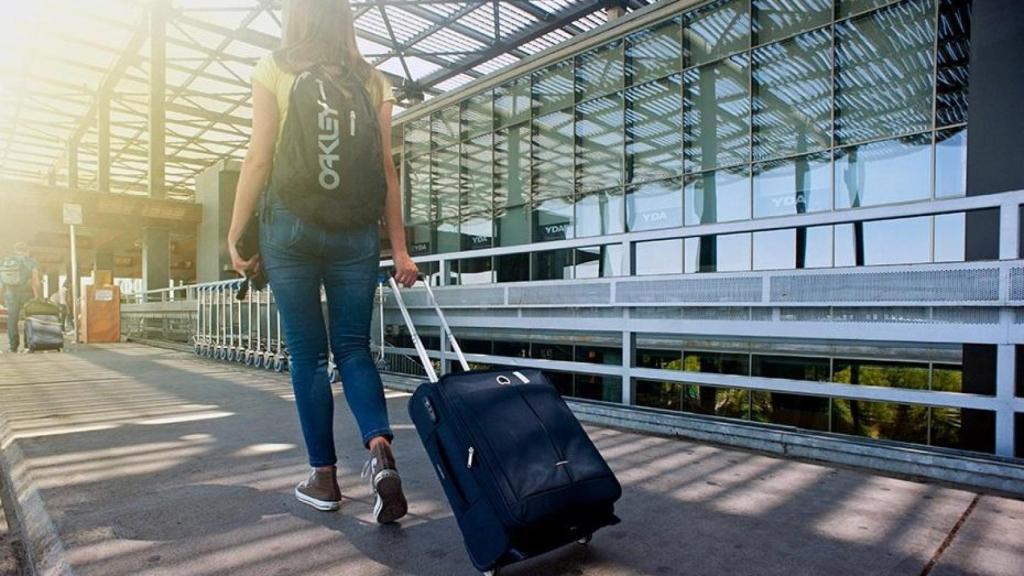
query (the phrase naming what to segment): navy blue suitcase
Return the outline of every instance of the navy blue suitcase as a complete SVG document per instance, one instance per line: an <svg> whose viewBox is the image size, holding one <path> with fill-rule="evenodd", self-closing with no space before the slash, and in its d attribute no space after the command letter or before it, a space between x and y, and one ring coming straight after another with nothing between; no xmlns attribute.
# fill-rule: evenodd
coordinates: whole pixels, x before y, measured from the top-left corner
<svg viewBox="0 0 1024 576"><path fill-rule="evenodd" d="M393 281L392 288L430 381L419 386L410 400L409 412L452 508L474 566L486 574L496 574L500 567L538 555L574 542L588 543L595 530L620 522L614 513L614 503L622 496L620 483L559 394L540 370L523 368L471 372L428 286L428 293L464 371L448 374L438 380Z"/></svg>

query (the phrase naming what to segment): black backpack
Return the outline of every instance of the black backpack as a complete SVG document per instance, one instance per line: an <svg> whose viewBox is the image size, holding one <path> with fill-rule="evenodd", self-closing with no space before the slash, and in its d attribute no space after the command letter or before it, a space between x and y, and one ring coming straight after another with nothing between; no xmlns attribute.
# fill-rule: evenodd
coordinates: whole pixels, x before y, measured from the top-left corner
<svg viewBox="0 0 1024 576"><path fill-rule="evenodd" d="M269 189L277 195L286 208L301 219L325 230L337 231L364 227L377 222L383 213L387 188L383 163L384 153L377 116L372 100L362 83L352 75L344 79L333 78L323 67L316 66L297 74L291 91L288 110L280 141L277 145Z"/></svg>

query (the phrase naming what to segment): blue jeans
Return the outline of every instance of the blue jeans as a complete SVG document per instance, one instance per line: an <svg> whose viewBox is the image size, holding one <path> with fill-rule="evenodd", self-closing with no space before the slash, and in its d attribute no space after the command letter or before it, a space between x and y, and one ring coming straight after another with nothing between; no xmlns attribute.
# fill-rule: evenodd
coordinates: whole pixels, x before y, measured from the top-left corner
<svg viewBox="0 0 1024 576"><path fill-rule="evenodd" d="M8 288L5 292L5 304L7 311L7 330L10 352L17 352L20 346L20 336L18 328L18 321L20 317L22 306L33 298L33 294L30 292L24 293Z"/></svg>
<svg viewBox="0 0 1024 576"><path fill-rule="evenodd" d="M346 400L358 424L365 447L376 436L392 439L382 382L369 350L370 326L379 265L379 239L376 224L358 230L328 233L301 220L271 199L260 232L261 257L282 318L284 336L290 355L290 372L301 426L311 467L333 466L337 461L333 437L333 400L327 366L329 346L340 372ZM326 330L321 301L321 285L326 291L328 321Z"/></svg>

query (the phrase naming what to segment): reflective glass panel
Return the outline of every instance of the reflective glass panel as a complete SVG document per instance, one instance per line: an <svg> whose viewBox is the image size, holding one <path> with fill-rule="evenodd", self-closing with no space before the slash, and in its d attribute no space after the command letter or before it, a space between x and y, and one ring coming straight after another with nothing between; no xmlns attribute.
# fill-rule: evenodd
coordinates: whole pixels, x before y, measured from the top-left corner
<svg viewBox="0 0 1024 576"><path fill-rule="evenodd" d="M573 116L571 112L557 112L535 118L533 122L532 163L532 188L535 199L572 196L574 189L573 181L574 173L574 139Z"/></svg>
<svg viewBox="0 0 1024 576"><path fill-rule="evenodd" d="M748 61L747 55L738 55L716 63L684 72L684 151L687 171L699 171L748 162L750 151L750 103Z"/></svg>
<svg viewBox="0 0 1024 576"><path fill-rule="evenodd" d="M771 378L782 378L787 379L826 382L830 379L830 359L823 357L797 356L769 355L754 354L753 359L752 375Z"/></svg>
<svg viewBox="0 0 1024 576"><path fill-rule="evenodd" d="M493 111L492 106L493 96L491 90L471 97L461 103L462 118L461 123L461 135L463 139L475 136L493 130Z"/></svg>
<svg viewBox="0 0 1024 576"><path fill-rule="evenodd" d="M990 411L967 409L933 407L931 411L931 444L944 447L990 453L994 452L995 428L995 413Z"/></svg>
<svg viewBox="0 0 1024 576"><path fill-rule="evenodd" d="M529 243L531 239L530 211L528 205L520 205L509 207L499 207L495 214L495 229L498 246L510 246Z"/></svg>
<svg viewBox="0 0 1024 576"><path fill-rule="evenodd" d="M960 365L945 365L935 364L932 368L932 373L931 390L954 392L963 392L963 367Z"/></svg>
<svg viewBox="0 0 1024 576"><path fill-rule="evenodd" d="M834 171L835 185L835 208L840 209L929 199L931 193L930 178L932 154L930 135L921 135L902 139L877 142L836 150Z"/></svg>
<svg viewBox="0 0 1024 576"><path fill-rule="evenodd" d="M462 250L470 250L483 249L492 247L494 234L494 224L491 210L477 213L463 214L461 226L460 230Z"/></svg>
<svg viewBox="0 0 1024 576"><path fill-rule="evenodd" d="M635 243L634 248L633 261L634 275L678 274L683 272L683 239L671 239L669 240L652 241Z"/></svg>
<svg viewBox="0 0 1024 576"><path fill-rule="evenodd" d="M483 258L465 259L458 262L459 284L463 285L476 284L485 284L494 282L494 274L491 257L485 257Z"/></svg>
<svg viewBox="0 0 1024 576"><path fill-rule="evenodd" d="M579 55L576 60L576 85L577 99L582 100L620 90L623 85L623 44L620 39L604 46L589 51Z"/></svg>
<svg viewBox="0 0 1024 576"><path fill-rule="evenodd" d="M826 398L793 394L759 391L751 391L751 420L759 422L765 422L798 427L799 428L823 431L828 431L829 425L830 400Z"/></svg>
<svg viewBox="0 0 1024 576"><path fill-rule="evenodd" d="M797 235L795 229L785 229L781 230L753 232L753 270L771 270L792 269L796 268L796 239Z"/></svg>
<svg viewBox="0 0 1024 576"><path fill-rule="evenodd" d="M935 165L935 196L940 198L962 196L966 195L967 139L967 128L936 132Z"/></svg>
<svg viewBox="0 0 1024 576"><path fill-rule="evenodd" d="M575 250L575 278L583 278L616 277L622 275L622 244L609 245L579 248Z"/></svg>
<svg viewBox="0 0 1024 576"><path fill-rule="evenodd" d="M405 221L409 224L418 224L430 222L434 216L433 206L430 189L431 167L429 154L406 159L403 174L405 179L406 205L406 214Z"/></svg>
<svg viewBox="0 0 1024 576"><path fill-rule="evenodd" d="M538 252L532 253L533 261L531 276L531 280L553 280L572 279L573 265L572 261L573 255L571 250L567 249L554 250Z"/></svg>
<svg viewBox="0 0 1024 576"><path fill-rule="evenodd" d="M843 18L877 8L891 2L893 0L836 0L836 12L837 18Z"/></svg>
<svg viewBox="0 0 1024 576"><path fill-rule="evenodd" d="M492 172L493 168L493 147L491 134L487 134L461 143L461 212L466 213L478 213L493 210Z"/></svg>
<svg viewBox="0 0 1024 576"><path fill-rule="evenodd" d="M831 33L827 30L819 30L756 49L753 53L753 158L758 160L831 148L832 97L831 58Z"/></svg>
<svg viewBox="0 0 1024 576"><path fill-rule="evenodd" d="M683 31L684 49L688 58L685 67L703 64L731 53L749 48L750 42L749 0L732 0L727 2L715 2L686 14Z"/></svg>
<svg viewBox="0 0 1024 576"><path fill-rule="evenodd" d="M682 153L682 100L679 75L632 87L625 93L626 173L626 183L632 183L660 179L678 175L683 172Z"/></svg>
<svg viewBox="0 0 1024 576"><path fill-rule="evenodd" d="M530 81L529 77L523 77L503 85L495 89L494 105L495 125L501 127L525 121L529 119L532 101Z"/></svg>
<svg viewBox="0 0 1024 576"><path fill-rule="evenodd" d="M836 142L842 144L910 133L929 129L932 124L934 47L934 13L932 0L909 0L836 25Z"/></svg>
<svg viewBox="0 0 1024 576"><path fill-rule="evenodd" d="M875 221L835 225L835 263L837 267L871 265L922 263L931 262L931 216Z"/></svg>
<svg viewBox="0 0 1024 576"><path fill-rule="evenodd" d="M434 150L431 155L432 163L432 192L436 200L438 217L443 220L457 218L459 214L460 202L460 175L459 146L455 145L447 148Z"/></svg>
<svg viewBox="0 0 1024 576"><path fill-rule="evenodd" d="M427 255L433 253L433 238L434 234L433 225L428 222L416 224L409 224L406 228L406 240L410 255L415 256Z"/></svg>
<svg viewBox="0 0 1024 576"><path fill-rule="evenodd" d="M578 185L581 190L587 191L607 188L622 184L623 153L623 101L621 93L589 100L576 106L576 115L575 132L577 139L577 149Z"/></svg>
<svg viewBox="0 0 1024 576"><path fill-rule="evenodd" d="M836 398L832 402L832 432L879 439L928 444L928 407L915 405L840 399Z"/></svg>
<svg viewBox="0 0 1024 576"><path fill-rule="evenodd" d="M670 19L635 33L627 37L625 54L627 81L635 84L669 75L681 70L682 60L681 24L679 19Z"/></svg>
<svg viewBox="0 0 1024 576"><path fill-rule="evenodd" d="M838 383L854 384L892 388L915 389L921 390L928 389L929 371L928 365L915 363L886 361L836 358L833 362L833 370L832 381Z"/></svg>
<svg viewBox="0 0 1024 576"><path fill-rule="evenodd" d="M727 235L707 236L686 238L685 255L686 253L685 273L745 271L751 270L751 233L740 233Z"/></svg>
<svg viewBox="0 0 1024 576"><path fill-rule="evenodd" d="M572 198L556 198L539 202L533 206L533 222L534 226L533 241L538 242L560 240L573 238L574 232L574 206Z"/></svg>
<svg viewBox="0 0 1024 576"><path fill-rule="evenodd" d="M635 365L639 367L673 370L682 370L682 352L679 350L670 350L647 348L638 348L636 352Z"/></svg>
<svg viewBox="0 0 1024 576"><path fill-rule="evenodd" d="M678 411L681 407L681 389L683 385L678 383L644 380L635 380L637 405L641 406Z"/></svg>
<svg viewBox="0 0 1024 576"><path fill-rule="evenodd" d="M621 378L586 374L574 374L574 396L597 401L620 403L622 402L622 395L621 388L622 382Z"/></svg>
<svg viewBox="0 0 1024 576"><path fill-rule="evenodd" d="M967 122L968 114L968 99L971 15L971 2L962 0L939 0L938 42L936 88L936 123L938 127Z"/></svg>
<svg viewBox="0 0 1024 576"><path fill-rule="evenodd" d="M444 220L437 223L435 228L436 232L436 252L440 253L455 252L461 250L461 238L459 232L459 222L457 218Z"/></svg>
<svg viewBox="0 0 1024 576"><path fill-rule="evenodd" d="M797 228L797 268L812 268L833 267L833 226L819 226L817 227Z"/></svg>
<svg viewBox="0 0 1024 576"><path fill-rule="evenodd" d="M772 161L753 165L753 212L755 218L790 215L826 211L832 209L832 167L828 153L823 153L789 159Z"/></svg>
<svg viewBox="0 0 1024 576"><path fill-rule="evenodd" d="M681 384L681 411L699 414L744 419L748 418L749 390L721 388L705 385Z"/></svg>
<svg viewBox="0 0 1024 576"><path fill-rule="evenodd" d="M576 237L598 236L623 232L623 196L620 187L615 189L589 193L578 198L576 202Z"/></svg>
<svg viewBox="0 0 1024 576"><path fill-rule="evenodd" d="M567 60L547 67L542 70L533 73L532 78L533 104L538 108L537 113L544 113L572 106L574 93L573 69L572 60Z"/></svg>
<svg viewBox="0 0 1024 576"><path fill-rule="evenodd" d="M434 148L442 148L455 144L459 138L460 134L460 109L458 105L453 105L431 114L431 140Z"/></svg>
<svg viewBox="0 0 1024 576"><path fill-rule="evenodd" d="M626 214L627 230L636 231L677 227L683 225L683 207L682 184L679 178L643 184L626 188Z"/></svg>
<svg viewBox="0 0 1024 576"><path fill-rule="evenodd" d="M745 376L749 375L750 365L748 354L740 354L705 351L684 351L683 369L687 371L710 373L741 375Z"/></svg>
<svg viewBox="0 0 1024 576"><path fill-rule="evenodd" d="M797 33L830 23L832 15L832 0L752 0L753 14L754 44L761 44L787 37Z"/></svg>
<svg viewBox="0 0 1024 576"><path fill-rule="evenodd" d="M517 282L528 281L530 278L530 254L510 254L510 255L495 256L495 262L497 282ZM499 354L497 343L495 343L495 354Z"/></svg>
<svg viewBox="0 0 1024 576"><path fill-rule="evenodd" d="M430 116L425 116L406 123L404 127L404 143L406 158L428 152L430 148Z"/></svg>
<svg viewBox="0 0 1024 576"><path fill-rule="evenodd" d="M965 262L966 234L966 213L961 213L935 215L934 220L934 262Z"/></svg>
<svg viewBox="0 0 1024 576"><path fill-rule="evenodd" d="M497 131L494 138L494 201L496 207L507 206L518 206L528 203L530 199L530 128L528 123Z"/></svg>
<svg viewBox="0 0 1024 576"><path fill-rule="evenodd" d="M751 199L750 180L746 166L733 169L716 171L686 176L684 187L685 225L693 225L749 219L751 215Z"/></svg>

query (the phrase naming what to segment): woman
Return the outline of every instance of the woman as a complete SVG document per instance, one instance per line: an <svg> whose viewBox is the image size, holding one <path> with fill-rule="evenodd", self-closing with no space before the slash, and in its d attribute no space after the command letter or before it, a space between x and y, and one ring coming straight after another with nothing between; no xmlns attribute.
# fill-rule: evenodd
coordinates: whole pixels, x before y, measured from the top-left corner
<svg viewBox="0 0 1024 576"><path fill-rule="evenodd" d="M234 270L251 277L261 265L267 274L283 320L284 336L290 352L290 369L299 417L312 471L307 479L296 486L295 495L302 502L322 511L338 510L342 498L336 477L336 456L333 439L333 402L327 370L327 351L329 346L341 373L346 400L359 425L363 444L370 452L367 466L376 498L373 517L380 523L393 522L406 514L407 506L391 449L392 436L380 377L369 353L369 330L379 264L378 224L337 232L321 229L289 212L273 190L266 193L260 237L260 256L244 261L234 248L265 190L289 107L289 94L297 74L312 68L329 72L332 77L357 78L375 105L383 145L391 142L391 115L394 98L386 78L367 63L358 51L349 3L337 0L290 0L281 49L259 61L253 74L253 123L251 139L238 184L228 242ZM406 248L398 180L387 147L382 155L387 189L383 213L393 253L396 281L408 287L416 281L418 271ZM321 308L321 286L326 293L329 325L326 330Z"/></svg>

